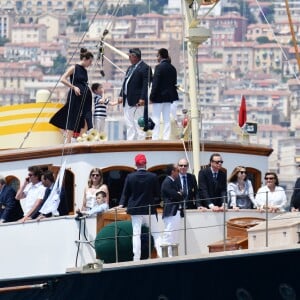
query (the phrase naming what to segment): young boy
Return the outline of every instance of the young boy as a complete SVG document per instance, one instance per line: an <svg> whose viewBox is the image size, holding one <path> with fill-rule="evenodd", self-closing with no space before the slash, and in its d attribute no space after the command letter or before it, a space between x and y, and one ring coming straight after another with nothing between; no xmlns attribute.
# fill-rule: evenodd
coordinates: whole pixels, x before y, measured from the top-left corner
<svg viewBox="0 0 300 300"><path fill-rule="evenodd" d="M94 127L99 133L104 132L105 132L105 120L107 116L107 106L109 105L113 106L118 104L118 102L111 102L109 98L104 99L103 97L104 93L104 89L102 84L98 83L94 83L91 88L93 93L95 94L94 99L94 115L93 113L94 121Z"/></svg>
<svg viewBox="0 0 300 300"><path fill-rule="evenodd" d="M83 215L91 216L91 215L105 212L106 211L110 208L109 207L107 203L107 195L104 191L100 191L96 193L96 198L97 204L91 209L87 211L82 211L78 212L77 210L77 213L81 213Z"/></svg>

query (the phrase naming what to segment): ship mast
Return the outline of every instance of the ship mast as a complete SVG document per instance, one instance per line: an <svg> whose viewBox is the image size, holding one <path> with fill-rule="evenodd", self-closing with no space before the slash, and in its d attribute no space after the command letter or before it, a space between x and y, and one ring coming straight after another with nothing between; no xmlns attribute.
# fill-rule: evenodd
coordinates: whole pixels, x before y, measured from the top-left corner
<svg viewBox="0 0 300 300"><path fill-rule="evenodd" d="M207 1L182 0L182 4L185 20L185 33L187 41L188 68L189 90L189 96L191 111L191 121L192 139L193 161L194 165L193 172L194 174L198 174L200 167L200 150L199 127L199 110L197 102L197 89L196 85L197 73L197 52L198 46L208 39L210 37L210 33L208 29L204 27L199 26L199 20L197 20L197 14L200 4L212 4L218 2L218 0Z"/></svg>
<svg viewBox="0 0 300 300"><path fill-rule="evenodd" d="M298 48L297 41L294 29L292 18L289 5L288 0L285 0L286 10L288 18L290 29L292 37L292 40L295 51L295 55L298 66L298 73L300 70L300 57Z"/></svg>

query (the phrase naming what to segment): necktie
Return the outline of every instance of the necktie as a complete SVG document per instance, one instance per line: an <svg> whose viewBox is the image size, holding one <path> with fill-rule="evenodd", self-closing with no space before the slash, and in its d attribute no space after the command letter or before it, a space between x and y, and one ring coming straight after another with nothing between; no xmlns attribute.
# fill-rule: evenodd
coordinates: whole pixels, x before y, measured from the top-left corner
<svg viewBox="0 0 300 300"><path fill-rule="evenodd" d="M188 194L187 185L187 179L185 174L183 177L183 190L185 197L186 199Z"/></svg>
<svg viewBox="0 0 300 300"><path fill-rule="evenodd" d="M216 181L217 177L217 173L215 171L213 174L213 177Z"/></svg>

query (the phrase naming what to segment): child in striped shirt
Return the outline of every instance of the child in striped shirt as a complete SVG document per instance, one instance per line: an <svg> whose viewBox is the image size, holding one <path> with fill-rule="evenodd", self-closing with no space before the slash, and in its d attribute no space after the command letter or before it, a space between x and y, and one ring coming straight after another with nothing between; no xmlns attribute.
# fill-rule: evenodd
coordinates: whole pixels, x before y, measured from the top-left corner
<svg viewBox="0 0 300 300"><path fill-rule="evenodd" d="M94 93L94 112L93 116L94 120L94 128L99 132L105 132L105 120L107 116L107 106L110 105L116 105L118 104L117 100L116 102L112 102L111 103L110 98L103 99L104 93L104 89L102 84L98 83L93 83L91 88L93 93Z"/></svg>

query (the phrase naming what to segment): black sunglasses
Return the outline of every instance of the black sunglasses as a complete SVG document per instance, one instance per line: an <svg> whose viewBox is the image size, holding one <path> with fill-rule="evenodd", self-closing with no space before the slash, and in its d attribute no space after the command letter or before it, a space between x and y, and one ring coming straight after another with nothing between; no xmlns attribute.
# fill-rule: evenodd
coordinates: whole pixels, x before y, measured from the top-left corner
<svg viewBox="0 0 300 300"><path fill-rule="evenodd" d="M213 161L215 160L211 161L218 164L223 164L223 161L222 160L218 161Z"/></svg>

